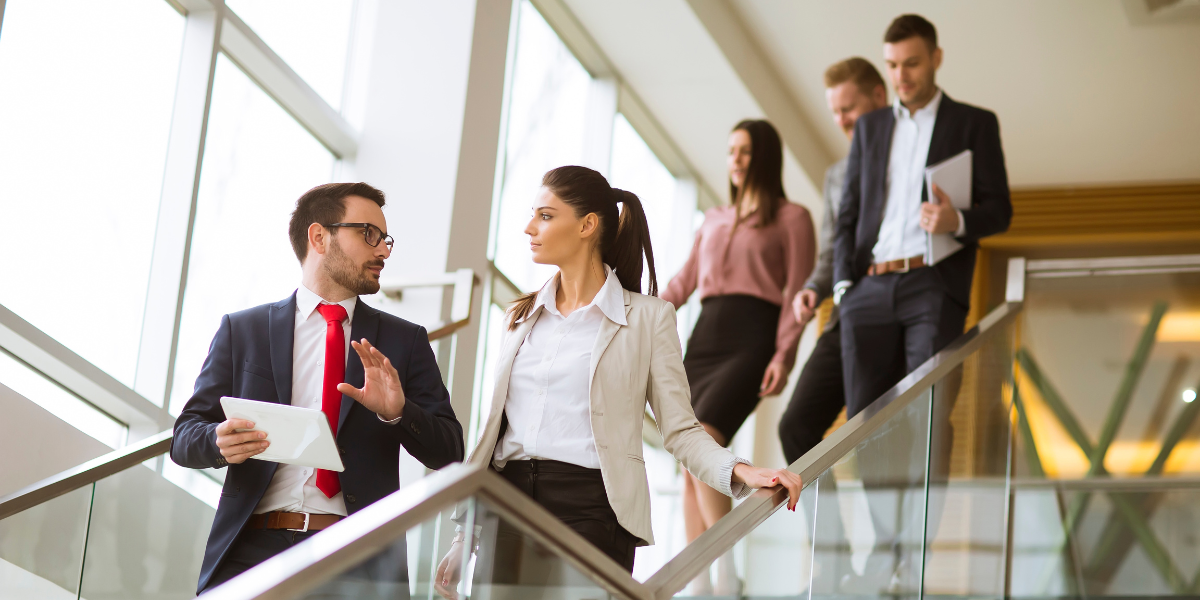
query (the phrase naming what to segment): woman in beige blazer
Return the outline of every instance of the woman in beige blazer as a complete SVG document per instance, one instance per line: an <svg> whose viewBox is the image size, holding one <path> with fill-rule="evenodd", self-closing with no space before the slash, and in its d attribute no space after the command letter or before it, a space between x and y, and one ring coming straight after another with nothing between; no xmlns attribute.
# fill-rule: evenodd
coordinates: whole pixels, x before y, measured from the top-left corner
<svg viewBox="0 0 1200 600"><path fill-rule="evenodd" d="M648 480L642 455L642 422L647 403L653 412L667 449L698 479L737 498L759 487L783 485L790 491L789 509L794 509L802 485L798 476L786 470L756 468L715 442L696 420L691 407L673 305L658 298L653 255L644 211L636 195L610 187L604 176L588 168L567 165L547 172L533 206L533 216L527 228L534 262L559 266L559 271L542 289L519 298L508 312L508 331L499 356L490 415L468 463L490 466L631 572L635 546L653 544ZM458 577L460 535L439 567L436 584L445 592L451 592ZM648 269L649 295L642 295L643 255Z"/></svg>

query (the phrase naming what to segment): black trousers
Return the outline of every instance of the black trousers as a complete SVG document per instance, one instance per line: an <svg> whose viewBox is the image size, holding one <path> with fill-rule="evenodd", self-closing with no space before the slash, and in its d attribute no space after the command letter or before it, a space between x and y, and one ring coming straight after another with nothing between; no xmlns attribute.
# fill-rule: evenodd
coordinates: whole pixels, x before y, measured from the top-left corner
<svg viewBox="0 0 1200 600"><path fill-rule="evenodd" d="M638 539L621 526L609 502L600 470L552 460L521 460L508 462L500 475L513 484L628 571L632 572ZM531 554L525 547L524 534L502 521L499 525L496 544L496 562L493 568L497 583L530 583L529 578L521 575L530 570L528 565L522 565L522 557ZM516 579L506 581L509 576Z"/></svg>
<svg viewBox="0 0 1200 600"><path fill-rule="evenodd" d="M373 557L343 573L303 597L314 599L348 599L408 600L410 596L408 579L406 541L402 536L398 541ZM225 558L217 568L204 591L210 590L319 533L268 529L244 529Z"/></svg>
<svg viewBox="0 0 1200 600"><path fill-rule="evenodd" d="M846 292L840 304L840 318L843 372L848 418L855 415L944 347L963 334L967 308L950 297L936 268L926 267L907 272L864 277Z"/></svg>
<svg viewBox="0 0 1200 600"><path fill-rule="evenodd" d="M837 417L845 403L842 367L840 320L829 330L822 333L800 374L791 399L779 422L778 432L784 454L789 465L794 462L820 442Z"/></svg>

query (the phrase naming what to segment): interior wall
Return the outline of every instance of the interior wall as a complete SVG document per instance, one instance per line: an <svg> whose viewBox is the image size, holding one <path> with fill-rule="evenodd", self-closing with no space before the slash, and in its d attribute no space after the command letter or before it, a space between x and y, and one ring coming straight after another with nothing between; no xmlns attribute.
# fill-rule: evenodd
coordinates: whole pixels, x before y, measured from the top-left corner
<svg viewBox="0 0 1200 600"><path fill-rule="evenodd" d="M4 415L4 425L0 433L0 455L5 457L2 477L0 477L0 497L16 491L58 473L109 452L109 448L6 386L0 384L0 414Z"/></svg>

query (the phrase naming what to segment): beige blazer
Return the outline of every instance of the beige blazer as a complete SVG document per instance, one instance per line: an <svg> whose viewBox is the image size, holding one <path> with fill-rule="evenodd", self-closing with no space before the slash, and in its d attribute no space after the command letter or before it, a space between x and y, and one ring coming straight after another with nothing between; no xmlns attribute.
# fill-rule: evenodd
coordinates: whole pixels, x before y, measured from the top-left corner
<svg viewBox="0 0 1200 600"><path fill-rule="evenodd" d="M684 370L674 307L664 300L623 290L627 323L624 327L604 317L591 356L590 386L591 422L608 499L622 527L648 544L653 544L648 480L642 452L642 427L646 404L650 406L663 437L665 448L698 478L716 489L740 496L752 491L739 484L729 490L729 475L737 459L708 435L697 420L690 405L690 389ZM514 357L543 309L539 307L504 338L498 361L490 411L479 440L467 463L485 468L491 462L498 439Z"/></svg>

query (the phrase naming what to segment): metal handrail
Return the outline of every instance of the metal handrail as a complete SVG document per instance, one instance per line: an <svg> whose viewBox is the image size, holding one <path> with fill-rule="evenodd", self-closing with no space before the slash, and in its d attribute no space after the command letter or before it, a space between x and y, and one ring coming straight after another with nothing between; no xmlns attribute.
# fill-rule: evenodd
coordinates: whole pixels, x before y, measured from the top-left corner
<svg viewBox="0 0 1200 600"><path fill-rule="evenodd" d="M166 430L123 448L111 452L28 486L22 489L0 498L0 520L120 472L152 458L166 453L170 450L173 434L172 430Z"/></svg>
<svg viewBox="0 0 1200 600"><path fill-rule="evenodd" d="M1014 321L1022 306L1021 302L1008 302L993 310L977 325L908 375L886 393L829 435L820 443L788 467L790 471L799 474L807 486L865 439L960 365L986 341L1001 332ZM787 499L786 489L759 489L685 548L645 582L656 599L671 598L698 574L771 516Z"/></svg>
<svg viewBox="0 0 1200 600"><path fill-rule="evenodd" d="M453 286L450 316L450 321L432 328L428 333L429 340L433 341L451 335L469 324L471 320L471 313L475 285L479 284L479 279L471 268L463 268L441 276L419 280L381 280L380 292L385 296L396 301L402 300L404 290L413 288Z"/></svg>
<svg viewBox="0 0 1200 600"><path fill-rule="evenodd" d="M643 584L636 581L615 562L494 473L481 468L456 465L436 473L356 513L323 533L319 544L303 543L205 595L212 600L288 598L313 588L335 574L373 555L412 527L432 517L453 503L475 495L488 501L517 528L560 555L581 572L616 595L641 600L670 599L696 575L771 516L788 499L785 489L760 489L683 550ZM843 456L958 367L981 346L1013 322L1021 310L1021 302L1008 302L988 314L980 323L914 371L789 467L809 484ZM108 454L0 499L1 519L169 451L172 432L165 431L143 441Z"/></svg>
<svg viewBox="0 0 1200 600"><path fill-rule="evenodd" d="M474 495L491 503L513 525L546 546L611 593L638 600L664 600L672 597L692 578L768 518L787 500L786 490L759 490L675 557L645 583L639 583L611 559L503 479L484 468L456 465L434 474L356 513L323 533L319 544L306 541L204 595L207 600L261 600L291 598L312 589L336 574L374 555L413 527L435 516L439 511ZM864 411L853 418L789 467L810 483L854 447L949 374L986 342L1013 322L1022 306L1014 301L997 308L972 329L905 378Z"/></svg>
<svg viewBox="0 0 1200 600"><path fill-rule="evenodd" d="M300 596L341 572L369 558L404 536L408 530L435 517L438 513L472 497L480 498L522 532L553 551L590 579L617 596L641 600L653 600L650 591L601 551L503 478L486 468L456 464L435 473L357 512L322 532L321 536L307 540L251 569L205 594L204 600L280 600Z"/></svg>

